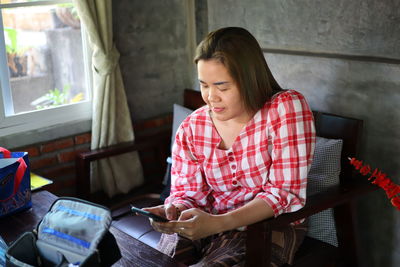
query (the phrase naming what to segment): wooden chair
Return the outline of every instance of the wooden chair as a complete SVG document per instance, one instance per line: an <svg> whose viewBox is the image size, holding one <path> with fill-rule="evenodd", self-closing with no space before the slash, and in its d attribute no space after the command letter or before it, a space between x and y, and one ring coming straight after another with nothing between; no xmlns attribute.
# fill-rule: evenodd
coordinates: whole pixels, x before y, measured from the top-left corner
<svg viewBox="0 0 400 267"><path fill-rule="evenodd" d="M354 221L354 199L377 188L364 179L356 176L346 158L356 156L363 123L361 120L318 112L314 112L316 127L318 136L334 139L343 139L342 159L342 167L340 177L340 185L331 188L327 191L308 197L305 207L296 212L283 214L275 218L268 219L248 226L248 235L246 243L246 266L270 266L271 246L271 229L280 225L286 225L297 220L308 217L329 208L333 208L339 246L337 247L307 236L296 254L293 266L358 266L357 242ZM89 192L90 184L90 162L112 156L132 151L139 151L142 163L146 160L145 153L152 150L155 162L150 165L154 167L157 163L161 170L165 167L165 160L169 152L170 126L163 130L134 142L79 154L76 160L79 197L95 200ZM148 199L153 204L157 203L157 195L148 195L149 192L160 193L163 171L158 171L156 176L161 175L157 178L148 179L143 187L137 189L131 194L114 207L120 208L127 204L138 200L143 204ZM191 109L196 109L204 104L199 92L189 89L184 90L184 106ZM117 213L117 217L122 215Z"/></svg>

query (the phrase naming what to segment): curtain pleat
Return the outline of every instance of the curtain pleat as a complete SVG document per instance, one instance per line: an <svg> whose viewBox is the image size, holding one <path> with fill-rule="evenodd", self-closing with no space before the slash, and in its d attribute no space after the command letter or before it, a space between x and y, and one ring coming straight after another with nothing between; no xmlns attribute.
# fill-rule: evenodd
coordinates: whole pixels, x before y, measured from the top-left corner
<svg viewBox="0 0 400 267"><path fill-rule="evenodd" d="M119 64L119 53L113 42L112 21L112 0L73 0L74 4L77 9L81 22L86 31L92 52L92 73L93 87L92 100L93 104L92 109L92 136L91 149L96 149L105 147L123 142L134 141L134 136L130 114L120 69ZM143 173L137 152L132 152L94 162L91 167L91 187L92 192L102 190L110 197L119 193L126 193L133 188L143 183Z"/></svg>

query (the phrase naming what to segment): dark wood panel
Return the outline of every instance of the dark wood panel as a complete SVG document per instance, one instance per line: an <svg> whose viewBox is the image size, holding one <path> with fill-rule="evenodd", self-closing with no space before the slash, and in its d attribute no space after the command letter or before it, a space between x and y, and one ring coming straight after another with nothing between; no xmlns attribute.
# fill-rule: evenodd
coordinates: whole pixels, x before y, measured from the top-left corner
<svg viewBox="0 0 400 267"><path fill-rule="evenodd" d="M184 106L190 109L194 110L200 107L205 105L205 103L202 98L201 95L200 91L198 91L191 89L185 89L184 92Z"/></svg>

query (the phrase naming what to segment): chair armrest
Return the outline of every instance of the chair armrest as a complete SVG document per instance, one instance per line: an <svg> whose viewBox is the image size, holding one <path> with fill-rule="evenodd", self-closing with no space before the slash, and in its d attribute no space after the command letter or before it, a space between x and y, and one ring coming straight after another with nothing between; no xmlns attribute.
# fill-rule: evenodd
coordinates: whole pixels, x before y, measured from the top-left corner
<svg viewBox="0 0 400 267"><path fill-rule="evenodd" d="M157 142L153 142L149 140L138 142L135 141L131 142L126 142L111 146L104 148L93 150L86 152L84 152L77 154L76 159L77 160L85 162L89 162L118 155L134 151L142 150L148 148L155 147L157 144Z"/></svg>
<svg viewBox="0 0 400 267"><path fill-rule="evenodd" d="M295 212L283 214L277 217L266 220L272 226L288 224L307 217L320 212L327 209L335 207L349 201L353 200L354 198L375 190L379 188L373 185L364 179L365 180L353 180L345 185L331 187L329 190L307 197L306 205L301 209Z"/></svg>
<svg viewBox="0 0 400 267"><path fill-rule="evenodd" d="M375 190L379 188L371 184L365 180L358 179L349 181L346 185L331 187L329 190L307 197L306 205L301 209L295 212L282 214L274 218L270 218L253 224L247 227L246 256L246 266L256 266L253 264L259 264L261 259L263 266L269 266L271 254L271 246L270 246L272 235L272 229L280 225L287 225L293 222L303 219L327 209L336 207L345 203L353 200L354 198Z"/></svg>
<svg viewBox="0 0 400 267"><path fill-rule="evenodd" d="M161 162L166 158L166 153L165 148L169 143L170 137L167 132L155 135L148 138L137 141L122 143L103 148L77 154L75 158L76 168L76 186L78 196L85 199L90 199L90 163L94 161L111 157L134 151L141 151L152 150L156 151L157 157L159 157Z"/></svg>

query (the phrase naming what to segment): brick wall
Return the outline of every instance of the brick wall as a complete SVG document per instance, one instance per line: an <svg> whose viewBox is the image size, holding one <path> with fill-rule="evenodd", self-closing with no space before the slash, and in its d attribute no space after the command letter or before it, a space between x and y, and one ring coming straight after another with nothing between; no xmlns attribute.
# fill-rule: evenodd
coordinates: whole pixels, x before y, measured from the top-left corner
<svg viewBox="0 0 400 267"><path fill-rule="evenodd" d="M45 186L45 189L59 196L71 196L80 197L76 195L76 180L75 157L77 153L85 152L90 150L91 135L90 131L72 136L59 138L53 140L12 149L12 151L24 151L28 152L29 156L31 172L52 180L53 184ZM147 139L155 135L166 132L171 133L172 118L172 114L167 114L162 116L138 122L134 126L135 136L136 140ZM152 177L154 176L162 178L165 172L166 165L165 160L169 155L169 150L170 144L166 143L165 151L161 150L154 154L154 151L145 151L140 154L142 165L145 173ZM155 168L154 163L157 162Z"/></svg>
<svg viewBox="0 0 400 267"><path fill-rule="evenodd" d="M83 133L81 134L54 140L13 149L13 151L27 151L29 156L31 171L37 174L52 180L53 184L45 187L45 189L59 196L76 196L76 191L75 186L76 182L75 171L75 155L78 153L90 150L91 133Z"/></svg>

